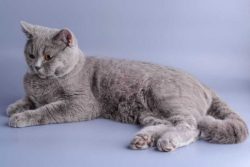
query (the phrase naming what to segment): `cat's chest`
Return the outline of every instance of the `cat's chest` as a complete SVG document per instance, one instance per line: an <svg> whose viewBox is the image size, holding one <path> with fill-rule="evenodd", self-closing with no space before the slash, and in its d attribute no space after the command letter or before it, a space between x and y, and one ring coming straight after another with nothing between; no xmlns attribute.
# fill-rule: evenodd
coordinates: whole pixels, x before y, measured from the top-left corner
<svg viewBox="0 0 250 167"><path fill-rule="evenodd" d="M57 93L60 89L60 84L55 80L44 80L37 77L29 76L30 77L25 77L24 81L24 85L26 93L31 100L37 105L43 105L51 102L58 98Z"/></svg>

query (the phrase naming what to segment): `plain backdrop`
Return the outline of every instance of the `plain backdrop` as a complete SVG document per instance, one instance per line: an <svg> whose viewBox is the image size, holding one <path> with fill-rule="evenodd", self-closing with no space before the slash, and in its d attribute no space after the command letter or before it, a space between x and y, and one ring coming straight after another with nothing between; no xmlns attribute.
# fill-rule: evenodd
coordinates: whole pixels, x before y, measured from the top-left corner
<svg viewBox="0 0 250 167"><path fill-rule="evenodd" d="M250 119L250 46L250 0L71 0L24 0L20 1L6 0L0 0L0 126L0 166L71 166L131 166L135 165L140 166L198 166L202 163L202 166L250 166L250 145L249 141L239 145L213 145L203 142L199 142L169 154L165 154L152 150L137 152L131 151L125 148L139 127L103 120L71 124L55 125L17 129L12 129L7 126L8 119L5 114L5 110L8 104L23 96L22 76L27 68L23 58L23 49L25 42L25 37L20 28L20 21L24 20L36 24L58 28L68 27L75 33L80 47L86 54L146 61L175 67L187 71L217 91L219 95L244 117L249 125Z"/></svg>

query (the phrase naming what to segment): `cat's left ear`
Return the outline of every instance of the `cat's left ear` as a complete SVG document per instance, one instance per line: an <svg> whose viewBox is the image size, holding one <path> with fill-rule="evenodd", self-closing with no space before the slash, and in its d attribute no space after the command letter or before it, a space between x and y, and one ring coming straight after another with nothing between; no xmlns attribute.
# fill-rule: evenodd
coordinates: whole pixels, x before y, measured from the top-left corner
<svg viewBox="0 0 250 167"><path fill-rule="evenodd" d="M23 31L29 40L30 39L33 37L34 33L34 25L31 24L24 21L21 21L20 23Z"/></svg>
<svg viewBox="0 0 250 167"><path fill-rule="evenodd" d="M69 47L73 45L73 36L72 32L68 29L65 28L65 29L60 30L53 38L53 40L58 41L63 43L67 46L69 46Z"/></svg>

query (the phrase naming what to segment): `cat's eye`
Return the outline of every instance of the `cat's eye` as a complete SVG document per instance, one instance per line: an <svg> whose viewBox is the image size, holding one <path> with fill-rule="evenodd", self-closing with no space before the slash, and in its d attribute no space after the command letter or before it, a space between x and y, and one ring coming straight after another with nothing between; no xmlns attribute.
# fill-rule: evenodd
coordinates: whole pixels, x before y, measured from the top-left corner
<svg viewBox="0 0 250 167"><path fill-rule="evenodd" d="M34 59L36 57L32 54L29 54L29 58Z"/></svg>
<svg viewBox="0 0 250 167"><path fill-rule="evenodd" d="M51 56L47 54L48 55L44 55L44 59L47 61L51 60L53 58Z"/></svg>

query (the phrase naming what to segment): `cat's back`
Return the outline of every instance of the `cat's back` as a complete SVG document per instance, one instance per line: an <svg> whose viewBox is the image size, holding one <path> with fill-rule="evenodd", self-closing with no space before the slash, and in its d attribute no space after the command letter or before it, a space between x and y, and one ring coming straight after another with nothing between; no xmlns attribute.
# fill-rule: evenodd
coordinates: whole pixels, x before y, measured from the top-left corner
<svg viewBox="0 0 250 167"><path fill-rule="evenodd" d="M124 60L109 58L86 57L87 62L92 62L93 73L94 83L101 88L102 85L108 90L112 91L112 89L116 91L125 90L124 92L132 92L144 89L154 88L155 91L162 91L163 88L166 93L170 93L174 92L177 93L182 92L183 95L196 94L205 94L210 97L211 91L206 86L197 79L188 73L174 68L145 62L138 61Z"/></svg>
<svg viewBox="0 0 250 167"><path fill-rule="evenodd" d="M90 57L90 56L86 58L86 64L91 64L92 68L93 68L95 73L100 76L108 76L113 78L118 76L121 77L121 76L128 77L132 79L141 80L162 80L166 79L175 80L179 80L185 82L200 82L197 80L192 76L187 73L182 71L183 70L178 70L174 68L147 62L128 60L120 59L106 58Z"/></svg>
<svg viewBox="0 0 250 167"><path fill-rule="evenodd" d="M86 58L86 64L90 63L94 65L94 67L96 70L100 70L106 73L110 73L114 74L115 73L120 74L118 73L129 75L144 75L159 74L167 75L166 71L167 72L169 73L167 74L180 73L180 71L168 67L150 63L148 62L137 61L120 59L108 58L102 58L89 56L89 57Z"/></svg>

